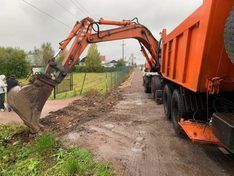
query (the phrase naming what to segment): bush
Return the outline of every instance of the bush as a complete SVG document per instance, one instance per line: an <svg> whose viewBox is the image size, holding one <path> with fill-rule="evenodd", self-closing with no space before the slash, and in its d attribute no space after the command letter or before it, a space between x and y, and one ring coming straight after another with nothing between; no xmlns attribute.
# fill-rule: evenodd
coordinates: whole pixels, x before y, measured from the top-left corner
<svg viewBox="0 0 234 176"><path fill-rule="evenodd" d="M27 76L29 72L30 68L30 66L29 62L27 62L26 58L26 54L23 50L15 48L10 47L4 48L5 47L0 47L0 74L5 74L3 75L9 76L13 74L16 75L17 78L22 78Z"/></svg>
<svg viewBox="0 0 234 176"><path fill-rule="evenodd" d="M105 71L105 68L103 66L99 67L90 67L75 65L77 66L75 66L73 71L76 72L80 72L78 73L84 72L88 73L89 72L101 73Z"/></svg>

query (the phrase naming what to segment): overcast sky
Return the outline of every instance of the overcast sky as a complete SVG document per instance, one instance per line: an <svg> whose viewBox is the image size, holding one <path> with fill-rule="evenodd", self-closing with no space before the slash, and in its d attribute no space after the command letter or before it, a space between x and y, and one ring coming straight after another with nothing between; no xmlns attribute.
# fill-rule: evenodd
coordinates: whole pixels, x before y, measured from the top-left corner
<svg viewBox="0 0 234 176"><path fill-rule="evenodd" d="M201 5L203 0L0 0L1 4L0 11L0 20L1 24L0 29L0 46L7 46L18 47L27 51L32 50L35 46L38 47L44 42L51 42L55 50L59 47L58 43L66 37L77 20L80 20L87 16L89 16L97 20L101 17L108 19L114 20L131 19L135 17L139 17L139 22L149 28L155 37L159 40L159 33L164 27L170 31L180 23L198 7ZM98 48L101 54L106 56L109 60L121 58L122 54L122 41L117 41L113 42L110 42L98 44ZM129 40L125 40L125 56L127 60L132 52L140 63L143 61L138 43L133 39ZM23 1L26 1L32 4L41 10L54 17L69 26L69 27L51 18L35 9Z"/></svg>

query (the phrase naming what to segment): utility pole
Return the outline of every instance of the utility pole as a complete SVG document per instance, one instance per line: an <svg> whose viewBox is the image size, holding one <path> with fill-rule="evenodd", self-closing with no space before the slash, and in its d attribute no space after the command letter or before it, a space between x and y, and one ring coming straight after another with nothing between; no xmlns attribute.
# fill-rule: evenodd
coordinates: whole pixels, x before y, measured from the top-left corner
<svg viewBox="0 0 234 176"><path fill-rule="evenodd" d="M122 59L125 60L124 49L124 48L126 45L124 42L124 40L122 40Z"/></svg>

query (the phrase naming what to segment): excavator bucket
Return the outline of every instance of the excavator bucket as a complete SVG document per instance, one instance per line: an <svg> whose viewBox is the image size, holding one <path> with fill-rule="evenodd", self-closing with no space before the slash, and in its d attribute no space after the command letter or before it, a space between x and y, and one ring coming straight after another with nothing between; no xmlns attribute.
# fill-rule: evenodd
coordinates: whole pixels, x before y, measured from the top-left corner
<svg viewBox="0 0 234 176"><path fill-rule="evenodd" d="M37 78L34 82L23 87L22 88L18 86L14 87L8 94L8 102L12 107L13 109L30 129L31 132L34 133L40 132L42 127L39 122L40 116L44 105L51 93L53 89L53 87L43 82L38 79Z"/></svg>

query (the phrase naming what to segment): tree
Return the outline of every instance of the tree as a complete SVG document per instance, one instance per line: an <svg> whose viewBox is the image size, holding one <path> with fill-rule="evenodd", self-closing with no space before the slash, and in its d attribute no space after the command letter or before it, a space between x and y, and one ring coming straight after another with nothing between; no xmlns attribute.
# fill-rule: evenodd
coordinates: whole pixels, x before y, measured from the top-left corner
<svg viewBox="0 0 234 176"><path fill-rule="evenodd" d="M26 77L29 72L30 68L29 63L26 59L26 55L28 55L23 50L16 48L9 47L5 48L4 47L0 47L0 74L5 74L3 75L9 76L13 74L18 78L21 78Z"/></svg>
<svg viewBox="0 0 234 176"><path fill-rule="evenodd" d="M126 66L126 61L125 63L124 59L121 59L117 60L117 61L115 65L117 67L122 67Z"/></svg>
<svg viewBox="0 0 234 176"><path fill-rule="evenodd" d="M36 46L34 49L30 54L34 55L34 64L38 66L46 66L49 60L53 57L54 53L54 49L52 47L51 43L47 42L45 43L43 43L40 48L36 48Z"/></svg>
<svg viewBox="0 0 234 176"><path fill-rule="evenodd" d="M46 66L49 60L53 57L54 53L55 53L53 48L52 47L51 43L47 42L48 43L43 43L41 47L42 55L42 66Z"/></svg>
<svg viewBox="0 0 234 176"><path fill-rule="evenodd" d="M100 54L97 48L97 45L96 44L92 44L89 48L87 56L85 62L86 67L93 67L93 68L97 67L101 67L101 63Z"/></svg>
<svg viewBox="0 0 234 176"><path fill-rule="evenodd" d="M61 64L63 60L64 60L68 53L68 52L65 48L60 54L57 59L57 63Z"/></svg>

